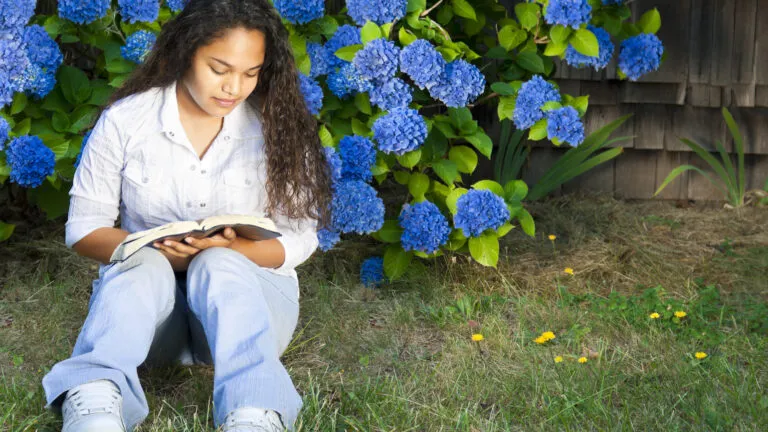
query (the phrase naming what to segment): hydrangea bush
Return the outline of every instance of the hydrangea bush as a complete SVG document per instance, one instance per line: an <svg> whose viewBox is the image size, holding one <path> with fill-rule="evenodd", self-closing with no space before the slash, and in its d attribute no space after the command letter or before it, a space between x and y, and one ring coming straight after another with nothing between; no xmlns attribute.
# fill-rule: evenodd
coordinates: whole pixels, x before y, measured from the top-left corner
<svg viewBox="0 0 768 432"><path fill-rule="evenodd" d="M318 132L333 176L332 225L318 232L321 251L330 251L349 235L369 235L383 244L382 255L367 259L361 268L360 279L368 287L403 276L414 258L430 259L448 253L465 253L484 266L497 266L500 239L518 224L526 234L534 235L534 222L522 203L529 189L520 179L502 185L489 179L467 184L481 157L491 158L493 142L473 117L471 109L481 103L496 103L499 119L510 118L533 139L549 138L556 144L579 145L585 133L581 119L587 108L587 97L564 95L547 78L553 73L555 56L577 67L605 68L617 51L621 77L636 79L658 67L664 49L654 34L658 28L658 13L651 11L634 24L628 22L629 8L621 1L581 0L540 0L517 4L511 15L496 1L348 0L341 14L329 14L320 0L272 0L289 31L299 73L299 83L309 112L318 119ZM5 12L0 19L0 179L5 187L22 188L51 218L66 214L67 193L93 118L110 94L146 56L163 24L186 6L185 0L82 0L58 0L58 15L33 17L34 1L0 0ZM402 188L408 198L396 208L387 208L378 189L393 185ZM9 229L0 224L0 239Z"/></svg>

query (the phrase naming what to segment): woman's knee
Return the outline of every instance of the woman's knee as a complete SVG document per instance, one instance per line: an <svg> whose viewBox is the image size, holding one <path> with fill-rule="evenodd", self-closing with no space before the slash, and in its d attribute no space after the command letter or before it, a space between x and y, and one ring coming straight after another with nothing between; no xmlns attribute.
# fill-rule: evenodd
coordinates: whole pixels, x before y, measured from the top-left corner
<svg viewBox="0 0 768 432"><path fill-rule="evenodd" d="M242 284L224 284L208 283L215 274L222 274L229 278L240 276L244 277L247 272L246 266L254 264L240 253L231 249L220 247L212 247L199 252L190 262L187 272L187 294L190 308L195 312L200 312L196 306L196 302L202 304L207 303L210 297L216 297L225 291L230 293ZM210 292L216 290L221 292Z"/></svg>

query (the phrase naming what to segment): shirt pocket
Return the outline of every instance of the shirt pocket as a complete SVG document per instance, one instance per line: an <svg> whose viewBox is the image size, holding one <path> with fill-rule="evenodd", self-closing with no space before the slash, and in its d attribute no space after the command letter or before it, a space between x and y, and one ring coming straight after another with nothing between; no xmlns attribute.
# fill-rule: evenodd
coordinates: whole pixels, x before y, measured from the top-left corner
<svg viewBox="0 0 768 432"><path fill-rule="evenodd" d="M226 211L231 214L254 214L259 212L264 191L263 176L260 171L260 166L258 161L253 161L226 168L222 176L223 194Z"/></svg>
<svg viewBox="0 0 768 432"><path fill-rule="evenodd" d="M144 221L147 226L162 224L165 219L161 213L162 205L162 196L158 195L162 188L162 170L155 162L144 162L133 159L127 162L123 174L124 178L122 192L122 197L126 210L140 220Z"/></svg>

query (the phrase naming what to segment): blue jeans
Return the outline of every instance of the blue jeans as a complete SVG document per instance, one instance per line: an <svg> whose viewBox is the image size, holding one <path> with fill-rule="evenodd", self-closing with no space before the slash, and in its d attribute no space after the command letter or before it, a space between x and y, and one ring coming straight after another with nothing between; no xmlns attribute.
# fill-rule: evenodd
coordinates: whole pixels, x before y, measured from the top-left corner
<svg viewBox="0 0 768 432"><path fill-rule="evenodd" d="M175 273L166 258L157 250L145 247L125 261L104 266L93 286L88 315L78 337L71 357L56 364L42 380L47 400L47 408L58 412L66 391L78 385L100 379L112 380L120 388L123 398L123 413L129 432L149 414L148 405L137 375L137 367L145 363L149 366L173 362L213 364L214 368L213 398L215 424L220 425L229 412L240 407L260 407L277 411L286 427L291 431L302 405L302 400L280 358L290 342L298 321L298 282L293 278L272 273L257 265L238 252L225 248L212 248L202 251L193 258L186 273Z"/></svg>

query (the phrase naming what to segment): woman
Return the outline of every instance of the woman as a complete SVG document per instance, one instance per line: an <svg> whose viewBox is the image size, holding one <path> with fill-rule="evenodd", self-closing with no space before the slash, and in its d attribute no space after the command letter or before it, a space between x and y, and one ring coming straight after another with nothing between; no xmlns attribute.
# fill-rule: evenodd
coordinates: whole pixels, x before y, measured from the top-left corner
<svg viewBox="0 0 768 432"><path fill-rule="evenodd" d="M226 431L291 430L303 403L279 358L289 343L298 320L298 283L295 267L308 259L318 245L317 230L327 224L330 195L330 177L312 117L302 97L287 31L268 0L192 0L180 15L165 25L151 53L110 100L90 135L74 179L65 242L79 254L100 261L99 278L94 281L89 310L71 357L56 364L43 380L49 409L63 412L65 432L131 430L148 415L148 406L137 375L137 366L172 362L213 364L215 423ZM121 263L108 264L112 251L129 233L170 222L231 213L265 215L274 219L283 237L256 242L237 237L231 229L207 239L154 244ZM119 213L122 228L112 228Z"/></svg>

